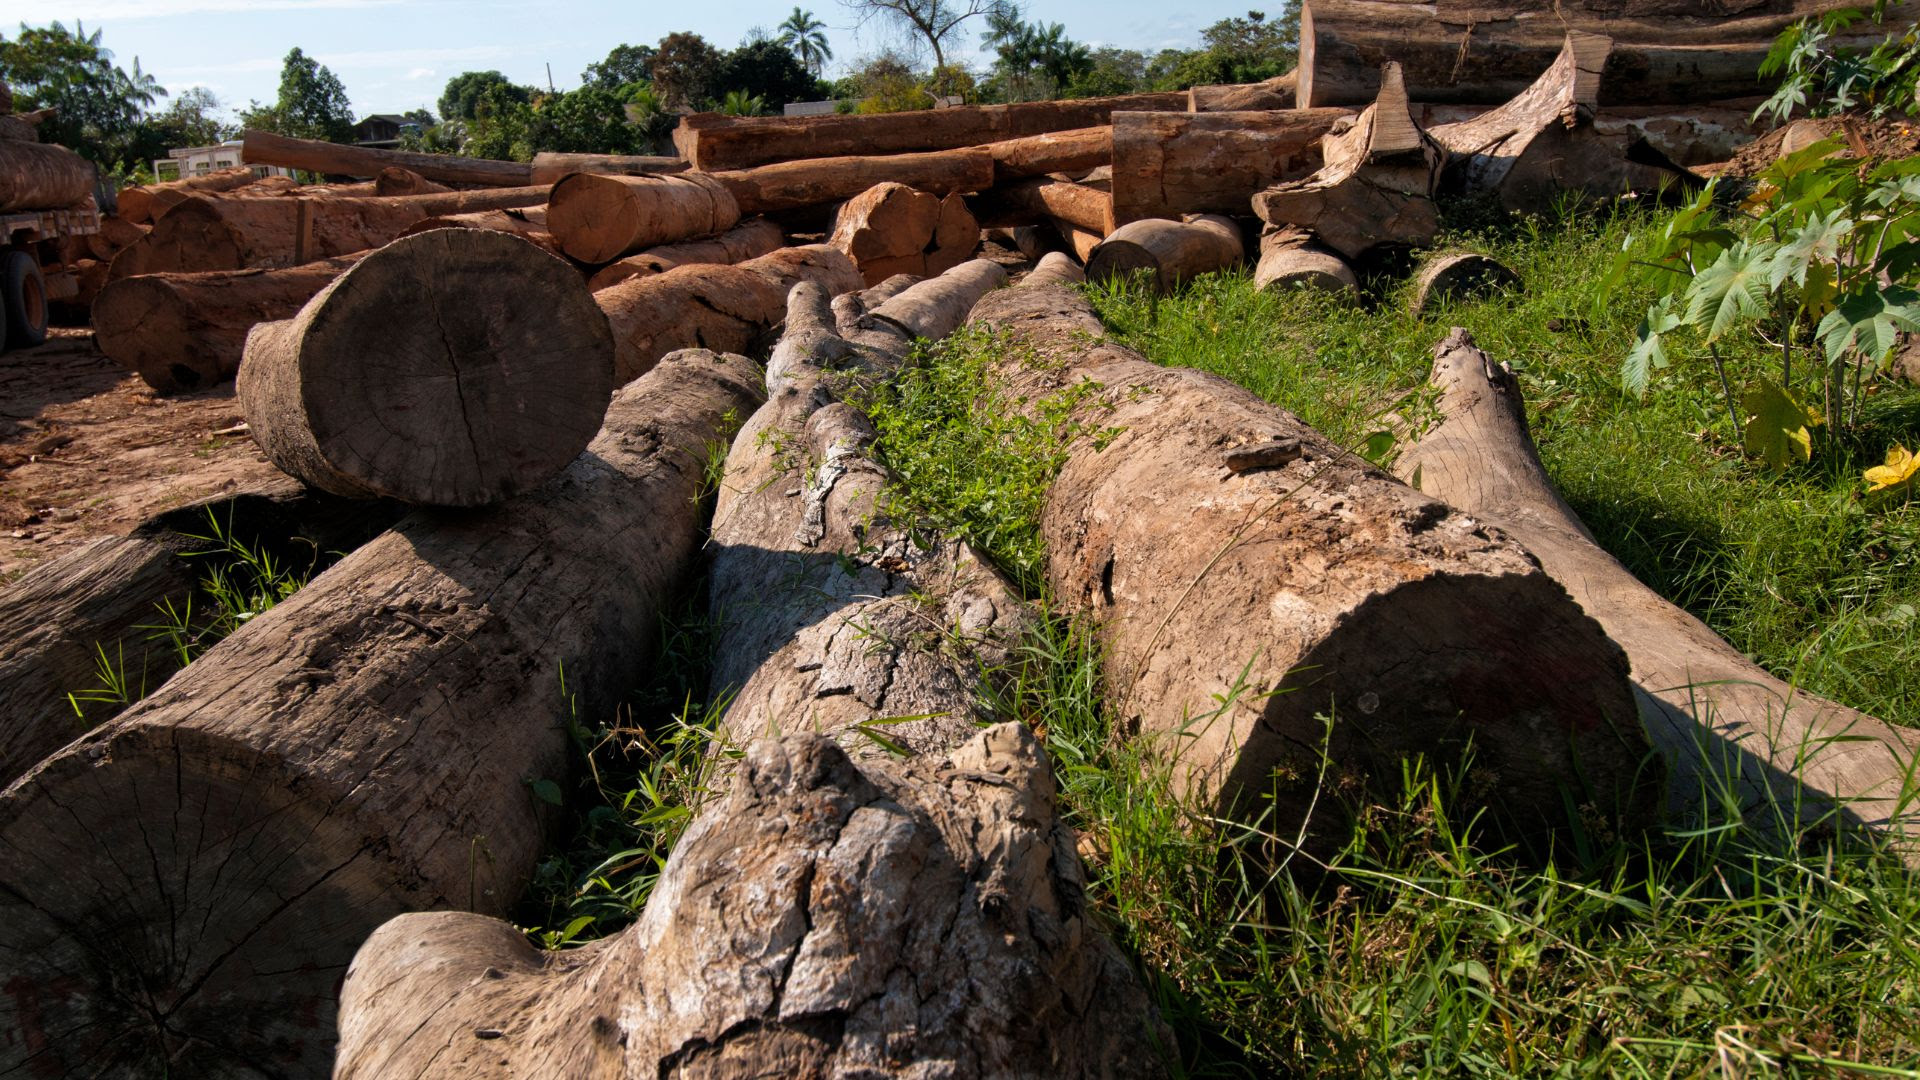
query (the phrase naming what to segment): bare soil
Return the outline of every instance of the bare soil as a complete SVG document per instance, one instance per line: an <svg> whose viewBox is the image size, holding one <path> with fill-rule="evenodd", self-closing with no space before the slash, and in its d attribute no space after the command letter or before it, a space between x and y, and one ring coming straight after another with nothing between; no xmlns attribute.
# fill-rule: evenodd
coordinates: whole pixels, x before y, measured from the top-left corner
<svg viewBox="0 0 1920 1080"><path fill-rule="evenodd" d="M97 351L91 330L53 329L45 345L0 355L0 582L12 580L29 567L100 535L124 534L155 513L265 479L275 471L244 431L232 432L243 420L230 384L191 394L158 397L139 379Z"/></svg>

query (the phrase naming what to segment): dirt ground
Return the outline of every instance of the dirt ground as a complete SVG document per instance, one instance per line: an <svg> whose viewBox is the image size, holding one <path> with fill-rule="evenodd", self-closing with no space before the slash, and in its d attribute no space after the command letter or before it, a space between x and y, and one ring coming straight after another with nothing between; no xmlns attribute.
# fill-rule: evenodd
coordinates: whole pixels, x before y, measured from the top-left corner
<svg viewBox="0 0 1920 1080"><path fill-rule="evenodd" d="M141 380L98 353L90 330L55 329L43 346L0 355L0 582L10 581L31 566L100 535L124 534L152 514L276 475L245 432L230 433L243 420L230 384L194 394L158 397Z"/></svg>

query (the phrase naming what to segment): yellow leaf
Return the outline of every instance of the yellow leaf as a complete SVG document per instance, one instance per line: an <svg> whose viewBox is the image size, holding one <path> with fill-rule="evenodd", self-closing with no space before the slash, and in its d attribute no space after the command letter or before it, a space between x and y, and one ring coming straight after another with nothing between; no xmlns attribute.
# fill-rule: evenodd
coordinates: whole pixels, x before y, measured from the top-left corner
<svg viewBox="0 0 1920 1080"><path fill-rule="evenodd" d="M1899 443L1894 448L1888 451L1884 465L1867 468L1863 475L1871 486L1868 492L1875 493L1908 484L1920 469L1920 459Z"/></svg>
<svg viewBox="0 0 1920 1080"><path fill-rule="evenodd" d="M1742 404L1748 416L1742 428L1745 451L1763 459L1770 468L1780 470L1796 463L1806 464L1811 454L1811 428L1822 423L1819 413L1801 404L1791 393L1762 377L1757 387L1744 394Z"/></svg>

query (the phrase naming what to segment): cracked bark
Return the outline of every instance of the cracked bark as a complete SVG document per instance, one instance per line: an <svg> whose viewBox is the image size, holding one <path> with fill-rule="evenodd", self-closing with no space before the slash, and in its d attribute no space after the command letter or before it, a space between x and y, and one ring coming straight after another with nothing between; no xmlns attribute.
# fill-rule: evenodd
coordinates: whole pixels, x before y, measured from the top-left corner
<svg viewBox="0 0 1920 1080"><path fill-rule="evenodd" d="M759 400L757 372L743 359L687 352L618 394L600 436L561 474L530 494L489 510L416 513L229 637L147 699L45 761L0 794L0 1014L0 1069L95 1075L326 1076L333 1057L336 980L355 949L384 919L406 911L457 908L500 914L514 902L543 850L548 816L527 783L565 777L569 711L609 716L653 648L659 612L698 556L704 459L728 410L747 411Z"/></svg>
<svg viewBox="0 0 1920 1080"><path fill-rule="evenodd" d="M355 957L343 990L339 1079L372 1078L595 1076L1141 1077L1166 1075L1173 1044L1132 971L1089 914L1071 832L1057 818L1055 789L1045 752L1023 726L1002 724L971 735L950 751L908 759L855 759L817 734L755 741L735 772L731 790L696 821L679 843L639 923L616 937L570 952L540 953L508 923L453 912L402 916L377 931Z"/></svg>

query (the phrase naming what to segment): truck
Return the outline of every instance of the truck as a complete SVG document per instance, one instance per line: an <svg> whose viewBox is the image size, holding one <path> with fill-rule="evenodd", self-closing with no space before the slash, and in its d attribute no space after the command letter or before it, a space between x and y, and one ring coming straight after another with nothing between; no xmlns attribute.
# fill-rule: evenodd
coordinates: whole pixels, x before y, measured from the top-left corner
<svg viewBox="0 0 1920 1080"><path fill-rule="evenodd" d="M79 283L72 269L62 261L63 240L97 233L100 228L99 214L91 197L80 205L59 209L25 210L0 210L0 353L41 344L47 337L50 303L78 295Z"/></svg>

